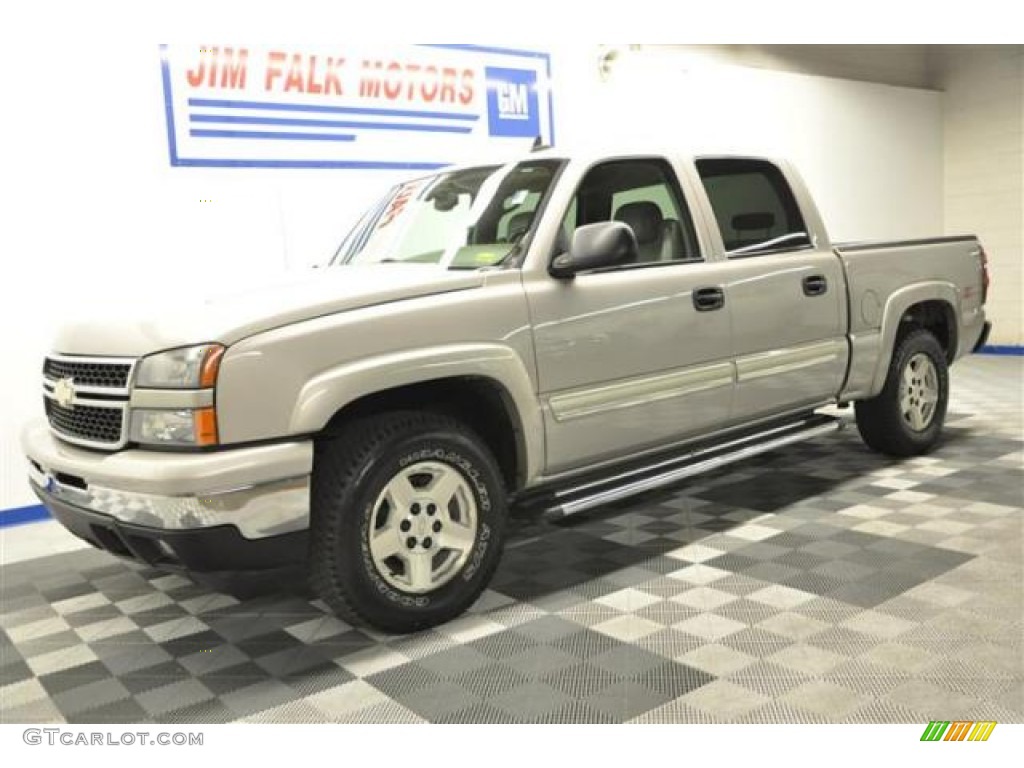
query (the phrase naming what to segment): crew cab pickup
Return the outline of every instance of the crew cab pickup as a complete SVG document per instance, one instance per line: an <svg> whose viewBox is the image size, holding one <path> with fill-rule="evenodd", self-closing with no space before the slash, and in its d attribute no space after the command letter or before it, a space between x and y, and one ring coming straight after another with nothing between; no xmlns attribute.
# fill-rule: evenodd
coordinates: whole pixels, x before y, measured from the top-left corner
<svg viewBox="0 0 1024 768"><path fill-rule="evenodd" d="M988 279L985 253L975 237L832 244L810 195L791 165L769 159L648 152L589 155L542 149L511 163L451 168L398 185L359 220L328 265L257 288L137 317L83 320L62 329L42 367L43 418L22 433L32 488L61 523L94 546L150 565L206 575L300 565L331 609L389 631L412 631L452 619L476 600L499 563L509 509L538 504L557 514L573 513L836 429L843 421L818 409L854 403L858 428L869 447L900 457L927 452L940 437L949 392L948 366L983 343L989 328L984 312Z"/></svg>

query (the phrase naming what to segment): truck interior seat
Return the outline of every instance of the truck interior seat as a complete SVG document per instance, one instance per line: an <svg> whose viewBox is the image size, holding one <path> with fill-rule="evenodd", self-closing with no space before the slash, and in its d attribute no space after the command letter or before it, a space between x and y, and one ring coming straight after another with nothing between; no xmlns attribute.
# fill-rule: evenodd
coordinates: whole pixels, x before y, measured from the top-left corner
<svg viewBox="0 0 1024 768"><path fill-rule="evenodd" d="M535 211L526 211L515 214L510 217L507 230L506 241L510 243L514 243L524 235L529 229L532 223Z"/></svg>
<svg viewBox="0 0 1024 768"><path fill-rule="evenodd" d="M669 218L664 220L661 226L661 246L659 260L664 261L670 261L688 258L692 255L687 249L682 227L676 219Z"/></svg>
<svg viewBox="0 0 1024 768"><path fill-rule="evenodd" d="M732 250L766 241L772 237L772 230L775 226L776 218L772 212L750 212L738 214L732 217L731 224L733 236L724 243L726 250Z"/></svg>
<svg viewBox="0 0 1024 768"><path fill-rule="evenodd" d="M638 262L642 263L663 260L663 238L669 235L664 226L665 221L658 205L648 201L639 201L622 205L614 214L614 220L627 224L633 231L638 244Z"/></svg>

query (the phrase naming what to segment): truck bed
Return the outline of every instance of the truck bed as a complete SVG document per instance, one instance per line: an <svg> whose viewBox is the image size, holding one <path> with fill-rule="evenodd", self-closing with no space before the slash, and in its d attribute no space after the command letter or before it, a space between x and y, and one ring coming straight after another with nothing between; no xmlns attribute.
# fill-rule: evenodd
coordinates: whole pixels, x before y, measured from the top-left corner
<svg viewBox="0 0 1024 768"><path fill-rule="evenodd" d="M851 344L851 367L843 397L854 399L872 394L881 386L878 377L888 363L884 350L891 350L901 318L906 309L924 299L940 297L935 310L952 312L948 326L956 337L945 340L950 362L971 351L984 330L984 252L976 236L970 235L896 241L872 241L833 244L833 249L842 262L846 274L849 305L848 327Z"/></svg>

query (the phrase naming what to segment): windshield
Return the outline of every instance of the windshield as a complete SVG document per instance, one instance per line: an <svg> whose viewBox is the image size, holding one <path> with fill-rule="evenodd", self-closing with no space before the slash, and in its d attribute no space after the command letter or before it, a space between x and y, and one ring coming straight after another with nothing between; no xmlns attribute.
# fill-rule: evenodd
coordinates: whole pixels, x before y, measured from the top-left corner
<svg viewBox="0 0 1024 768"><path fill-rule="evenodd" d="M474 269L493 266L518 253L532 229L535 216L551 187L562 161L540 160L520 163L513 166L482 166L439 173L396 186L363 216L343 242L333 260L332 264L358 264L392 262L436 264L451 269Z"/></svg>

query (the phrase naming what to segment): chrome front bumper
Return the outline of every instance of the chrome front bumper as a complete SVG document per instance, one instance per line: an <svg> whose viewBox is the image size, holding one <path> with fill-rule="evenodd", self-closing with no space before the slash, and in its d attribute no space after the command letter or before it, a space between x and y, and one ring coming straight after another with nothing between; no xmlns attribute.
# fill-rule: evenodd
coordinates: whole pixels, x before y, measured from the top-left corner
<svg viewBox="0 0 1024 768"><path fill-rule="evenodd" d="M55 438L44 421L28 426L22 434L22 445L29 462L29 480L44 503L51 501L111 518L118 522L159 530L178 531L233 525L245 539L259 539L308 529L309 523L309 488L312 465L312 442L304 441L202 453L176 453L134 450L105 454L74 447Z"/></svg>

